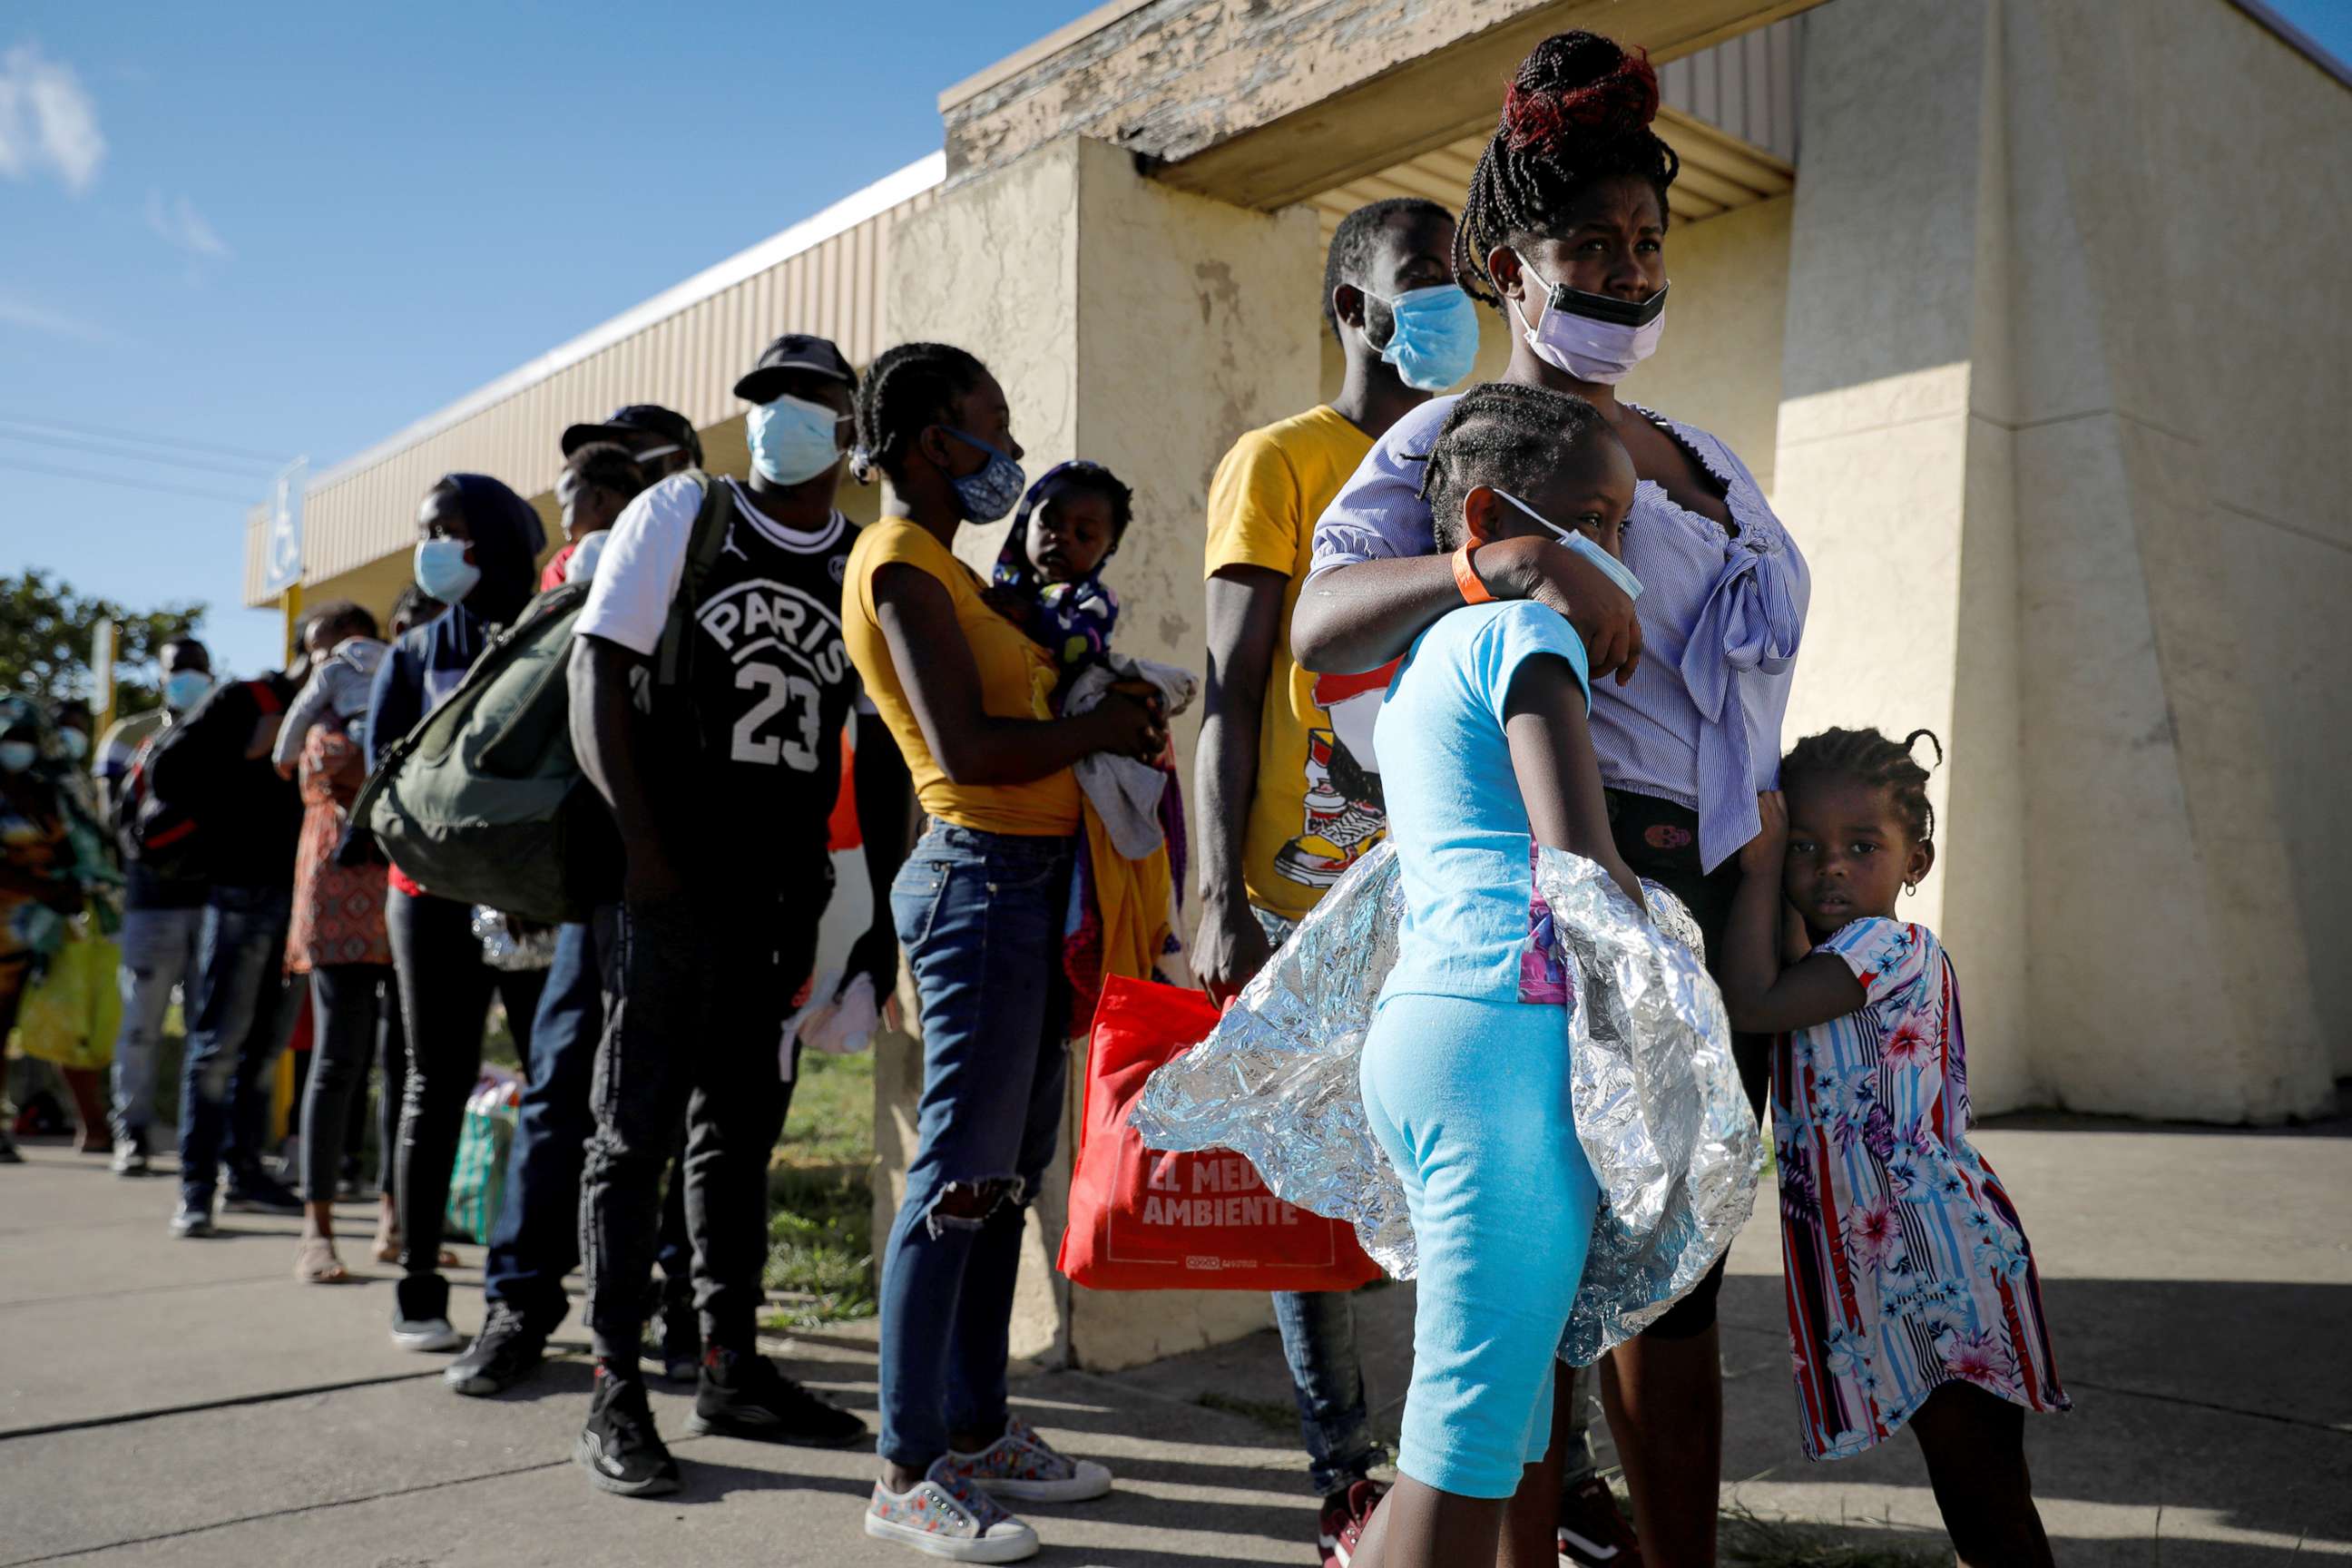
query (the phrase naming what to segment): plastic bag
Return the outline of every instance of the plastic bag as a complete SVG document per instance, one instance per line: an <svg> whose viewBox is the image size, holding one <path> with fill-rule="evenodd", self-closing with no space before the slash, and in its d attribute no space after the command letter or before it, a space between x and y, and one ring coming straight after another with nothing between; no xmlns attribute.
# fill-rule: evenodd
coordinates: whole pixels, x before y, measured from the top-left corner
<svg viewBox="0 0 2352 1568"><path fill-rule="evenodd" d="M551 966L555 942L556 928L520 921L506 913L479 904L473 909L471 921L472 933L481 942L485 962L492 968L504 972L543 970Z"/></svg>
<svg viewBox="0 0 2352 1568"><path fill-rule="evenodd" d="M14 1038L19 1053L68 1068L99 1068L111 1062L115 1039L120 1028L121 1003L117 976L119 952L116 942L97 934L88 914L66 920L65 937L23 996Z"/></svg>
<svg viewBox="0 0 2352 1568"><path fill-rule="evenodd" d="M1219 1011L1202 993L1116 976L1107 980L1091 1034L1080 1146L1073 1175L1058 1268L1076 1283L1100 1289L1209 1289L1265 1290L1348 1290L1380 1277L1348 1221L1313 1215L1274 1196L1247 1158L1222 1149L1185 1153L1153 1152L1129 1124L1129 1115L1150 1072L1182 1054L1215 1027Z"/></svg>
<svg viewBox="0 0 2352 1568"><path fill-rule="evenodd" d="M444 1229L448 1236L487 1246L502 1207L505 1191L507 1158L515 1132L520 1080L499 1068L485 1068L467 1102L445 1211Z"/></svg>

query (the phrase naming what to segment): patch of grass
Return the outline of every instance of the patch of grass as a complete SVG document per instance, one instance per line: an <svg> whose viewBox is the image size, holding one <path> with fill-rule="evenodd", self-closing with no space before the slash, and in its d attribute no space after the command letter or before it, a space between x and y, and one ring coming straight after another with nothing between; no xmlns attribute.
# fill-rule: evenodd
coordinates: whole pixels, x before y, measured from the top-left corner
<svg viewBox="0 0 2352 1568"><path fill-rule="evenodd" d="M807 1300L771 1318L769 1327L789 1331L870 1316L877 1309L870 1172L873 1159L873 1058L869 1053L841 1057L803 1054L786 1126L771 1171L770 1254L764 1280L771 1289L802 1295Z"/></svg>
<svg viewBox="0 0 2352 1568"><path fill-rule="evenodd" d="M1285 1401L1250 1399L1213 1390L1196 1394L1193 1402L1202 1407L1246 1418L1273 1431L1296 1434L1298 1419L1295 1404Z"/></svg>
<svg viewBox="0 0 2352 1568"><path fill-rule="evenodd" d="M843 1058L807 1051L803 1056L785 1129L777 1152L779 1162L791 1167L856 1167L862 1180L875 1155L873 1058L870 1051Z"/></svg>
<svg viewBox="0 0 2352 1568"><path fill-rule="evenodd" d="M1736 1505L1721 1512L1719 1529L1722 1561L1738 1568L1939 1568L1949 1561L1948 1553L1934 1549L1885 1541L1854 1542L1828 1528L1760 1517L1744 1505Z"/></svg>
<svg viewBox="0 0 2352 1568"><path fill-rule="evenodd" d="M771 1172L770 1251L763 1279L769 1289L808 1298L771 1321L772 1328L801 1328L870 1316L876 1310L871 1198L863 1164L853 1168L778 1166Z"/></svg>

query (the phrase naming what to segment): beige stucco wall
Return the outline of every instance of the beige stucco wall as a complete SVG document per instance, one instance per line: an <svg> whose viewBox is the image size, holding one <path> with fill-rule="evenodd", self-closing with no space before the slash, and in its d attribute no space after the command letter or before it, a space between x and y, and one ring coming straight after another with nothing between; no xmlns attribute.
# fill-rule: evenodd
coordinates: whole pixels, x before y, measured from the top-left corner
<svg viewBox="0 0 2352 1568"><path fill-rule="evenodd" d="M950 192L901 229L889 283L889 330L894 340L940 339L971 349L1004 384L1031 474L1075 455L1105 462L1136 489L1136 520L1110 575L1126 606L1118 640L1122 651L1201 668L1201 571L1206 487L1216 462L1239 432L1307 407L1317 395L1316 297L1321 265L1311 212L1261 215L1169 189L1139 177L1127 153L1070 138ZM1051 1268L1065 1220L1067 1173L1076 1141L1082 1058L1075 1047L1064 1146L1026 1239L1014 1336L1017 1354L1059 1354L1089 1367L1120 1367L1231 1337L1270 1321L1265 1296L1247 1292L1098 1294L1069 1287ZM913 1143L912 1108L920 1068L917 1043L904 1036L883 1041L877 1059L877 1221L887 1225ZM982 570L992 562L1004 529L967 528L957 552ZM1177 722L1180 760L1188 779L1197 714ZM941 287L940 257L955 258L951 287Z"/></svg>
<svg viewBox="0 0 2352 1568"><path fill-rule="evenodd" d="M2340 265L2352 98L2222 0L2168 0L2123 10L2082 0L1884 0L1824 7L1807 18L1802 174L1795 200L1777 500L1806 539L1816 586L1790 732L1834 720L1938 727L1953 752L1936 785L1944 862L1916 905L1954 952L1967 991L1972 1079L1980 1109L2040 1098L2083 1109L2231 1121L2316 1112L2345 1060L2347 982L2311 964L2346 921L2328 896L2347 856L2329 819L2347 757L2342 617L2352 521L2313 454L2347 405L2346 275Z"/></svg>

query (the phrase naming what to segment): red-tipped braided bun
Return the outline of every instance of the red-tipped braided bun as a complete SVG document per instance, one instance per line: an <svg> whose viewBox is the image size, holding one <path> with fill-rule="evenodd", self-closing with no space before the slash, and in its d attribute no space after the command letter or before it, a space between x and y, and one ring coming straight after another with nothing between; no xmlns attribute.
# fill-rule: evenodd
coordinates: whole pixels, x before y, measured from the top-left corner
<svg viewBox="0 0 2352 1568"><path fill-rule="evenodd" d="M1499 123L1474 174L1456 232L1454 268L1457 281L1475 297L1499 309L1500 296L1486 270L1485 258L1500 246L1547 234L1565 220L1581 191L1598 181L1628 177L1643 180L1656 192L1662 221L1680 160L1651 127L1661 105L1657 79L1644 54L1597 34L1579 30L1558 34L1540 42L1520 64L1507 86Z"/></svg>
<svg viewBox="0 0 2352 1568"><path fill-rule="evenodd" d="M1656 75L1642 51L1624 51L1610 41L1588 35L1565 35L1549 41L1528 58L1507 89L1501 125L1515 151L1550 142L1566 132L1620 133L1647 126L1654 120L1660 101ZM1577 82L1563 81L1547 56L1552 45L1581 37L1615 54L1616 59L1597 76Z"/></svg>

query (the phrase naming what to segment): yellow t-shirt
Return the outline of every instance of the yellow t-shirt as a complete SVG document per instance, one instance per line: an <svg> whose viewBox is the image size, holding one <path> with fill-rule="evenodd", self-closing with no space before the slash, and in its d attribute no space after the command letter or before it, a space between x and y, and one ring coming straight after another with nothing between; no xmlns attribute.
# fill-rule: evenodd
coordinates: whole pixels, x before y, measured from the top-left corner
<svg viewBox="0 0 2352 1568"><path fill-rule="evenodd" d="M1268 568L1287 574L1280 636L1270 667L1260 731L1256 780L1244 836L1243 876L1251 903L1291 921L1305 916L1328 887L1382 837L1386 825L1375 773L1370 772L1370 731L1390 669L1360 676L1319 678L1298 668L1291 655L1287 629L1311 561L1313 530L1320 514L1373 446L1372 438L1328 405L1243 435L1223 460L1210 485L1205 574L1235 565Z"/></svg>
<svg viewBox="0 0 2352 1568"><path fill-rule="evenodd" d="M965 785L951 782L931 754L910 707L876 612L872 584L879 567L901 563L932 576L945 587L977 668L983 712L1000 718L1050 720L1056 671L1052 656L983 601L978 576L925 528L906 518L887 517L861 531L849 554L845 578L844 641L873 704L907 761L919 800L929 815L969 828L1017 836L1059 836L1076 833L1080 822L1080 791L1069 768L1022 784Z"/></svg>

